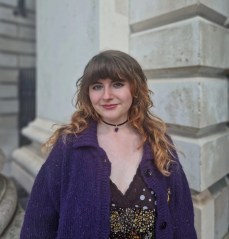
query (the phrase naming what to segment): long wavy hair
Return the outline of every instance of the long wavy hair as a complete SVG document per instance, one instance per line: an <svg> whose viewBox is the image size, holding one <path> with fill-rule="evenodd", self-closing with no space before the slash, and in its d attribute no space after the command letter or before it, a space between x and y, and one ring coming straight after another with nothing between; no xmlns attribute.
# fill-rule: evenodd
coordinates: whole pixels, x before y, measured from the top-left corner
<svg viewBox="0 0 229 239"><path fill-rule="evenodd" d="M92 119L98 122L101 120L100 115L93 109L89 96L89 86L91 85L99 79L104 79L109 78L113 80L125 79L129 82L133 99L132 105L129 110L129 123L137 132L141 138L140 148L148 140L151 146L154 156L154 162L158 169L163 175L168 176L170 175L169 169L172 159L174 148L166 133L166 125L161 119L152 113L153 102L150 97L151 91L148 89L146 76L138 62L132 57L124 52L113 50L107 50L96 55L89 61L84 70L83 76L77 81L77 90L76 94L77 98L75 103L76 111L72 114L71 122L58 128L45 144L45 148L51 148L61 135L74 134L80 133L86 129L90 120Z"/></svg>

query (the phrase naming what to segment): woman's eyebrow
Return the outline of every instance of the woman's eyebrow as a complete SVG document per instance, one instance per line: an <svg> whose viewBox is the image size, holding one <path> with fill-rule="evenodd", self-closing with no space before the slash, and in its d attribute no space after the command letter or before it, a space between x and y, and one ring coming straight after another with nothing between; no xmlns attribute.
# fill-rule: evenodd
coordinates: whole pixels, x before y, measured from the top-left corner
<svg viewBox="0 0 229 239"><path fill-rule="evenodd" d="M102 84L102 83L98 81L94 81L91 85L98 84Z"/></svg>

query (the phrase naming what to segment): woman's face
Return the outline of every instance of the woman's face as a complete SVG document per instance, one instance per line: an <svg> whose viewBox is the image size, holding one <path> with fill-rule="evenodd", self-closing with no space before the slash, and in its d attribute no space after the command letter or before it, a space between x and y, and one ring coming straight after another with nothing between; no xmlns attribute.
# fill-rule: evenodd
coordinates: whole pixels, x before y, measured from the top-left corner
<svg viewBox="0 0 229 239"><path fill-rule="evenodd" d="M100 79L89 87L89 97L93 107L98 114L100 115L103 120L109 123L115 124L119 124L127 120L128 116L128 112L131 106L132 102L132 97L129 82L125 80L113 81L109 78L104 79Z"/></svg>

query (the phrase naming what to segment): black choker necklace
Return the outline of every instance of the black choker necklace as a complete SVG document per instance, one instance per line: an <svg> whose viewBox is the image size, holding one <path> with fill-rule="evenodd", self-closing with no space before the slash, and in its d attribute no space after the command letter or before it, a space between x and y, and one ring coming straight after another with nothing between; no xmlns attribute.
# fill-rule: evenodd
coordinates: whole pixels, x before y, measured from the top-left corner
<svg viewBox="0 0 229 239"><path fill-rule="evenodd" d="M116 125L117 124L112 124L108 123L103 120L102 121L106 124L112 126L116 127L115 128L114 131L117 132L118 132L119 128L118 127L122 125L123 125L128 122L128 118L125 122L121 123Z"/></svg>

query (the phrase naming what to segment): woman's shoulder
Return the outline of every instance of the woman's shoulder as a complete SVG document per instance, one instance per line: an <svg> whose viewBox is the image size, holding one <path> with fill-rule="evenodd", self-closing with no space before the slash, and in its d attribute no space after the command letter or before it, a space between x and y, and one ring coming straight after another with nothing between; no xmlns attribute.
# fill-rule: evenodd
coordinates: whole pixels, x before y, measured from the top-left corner
<svg viewBox="0 0 229 239"><path fill-rule="evenodd" d="M67 149L75 148L83 146L97 143L97 124L96 122L91 120L91 121L88 122L87 126L82 129L78 129L77 132L75 131L70 132L66 133L65 131L60 132L59 136L58 137L55 141L55 142L52 146L52 150Z"/></svg>
<svg viewBox="0 0 229 239"><path fill-rule="evenodd" d="M71 147L78 138L79 136L79 134L71 133L69 134L64 134L59 137L56 143L62 146L63 147Z"/></svg>
<svg viewBox="0 0 229 239"><path fill-rule="evenodd" d="M68 151L70 150L79 148L83 146L83 147L93 145L97 145L96 133L91 133L91 130L87 128L81 132L77 133L73 133L65 134L60 135L54 144L52 148L52 151Z"/></svg>
<svg viewBox="0 0 229 239"><path fill-rule="evenodd" d="M63 154L65 152L70 150L73 146L74 141L76 137L72 134L63 134L58 137L56 141L51 148L48 154L48 158L55 156L57 155L55 154Z"/></svg>

